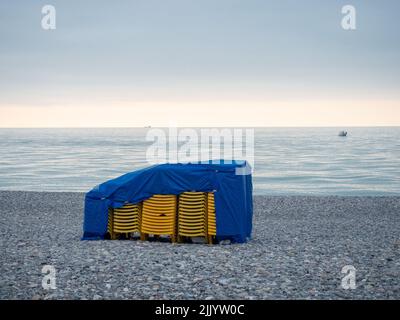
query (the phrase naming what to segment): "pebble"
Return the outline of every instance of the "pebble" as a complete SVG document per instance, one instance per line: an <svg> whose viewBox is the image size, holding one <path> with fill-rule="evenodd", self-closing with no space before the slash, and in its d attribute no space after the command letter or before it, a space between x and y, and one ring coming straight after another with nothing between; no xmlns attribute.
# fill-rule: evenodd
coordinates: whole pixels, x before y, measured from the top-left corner
<svg viewBox="0 0 400 320"><path fill-rule="evenodd" d="M83 218L84 193L13 192L0 190L0 229L2 248L0 255L1 262L0 299L207 299L400 299L400 244L398 229L400 222L400 197L360 197L254 196L253 238L245 244L206 245L201 243L172 245L166 242L118 241L81 241ZM356 269L356 290L345 290L341 287L342 269L346 265L353 265ZM56 289L44 290L41 285L43 277L42 270L43 265L53 265L56 271Z"/></svg>
<svg viewBox="0 0 400 320"><path fill-rule="evenodd" d="M224 285L224 286L228 284L229 282L229 280L224 278L221 278L217 280L219 284Z"/></svg>

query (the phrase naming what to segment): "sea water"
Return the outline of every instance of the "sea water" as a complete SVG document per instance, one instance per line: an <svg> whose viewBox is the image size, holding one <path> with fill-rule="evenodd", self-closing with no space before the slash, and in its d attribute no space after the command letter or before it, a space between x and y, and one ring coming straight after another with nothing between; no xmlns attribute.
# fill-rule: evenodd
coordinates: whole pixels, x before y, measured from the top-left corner
<svg viewBox="0 0 400 320"><path fill-rule="evenodd" d="M255 194L272 195L367 195L373 196L388 195L400 195L400 127L375 127L372 128L255 128L255 144L253 181ZM92 128L90 129L0 129L0 190L65 191L87 191L99 183L127 172L147 166L146 150L153 143L144 139L149 129L143 128ZM339 130L348 130L348 137L338 137Z"/></svg>

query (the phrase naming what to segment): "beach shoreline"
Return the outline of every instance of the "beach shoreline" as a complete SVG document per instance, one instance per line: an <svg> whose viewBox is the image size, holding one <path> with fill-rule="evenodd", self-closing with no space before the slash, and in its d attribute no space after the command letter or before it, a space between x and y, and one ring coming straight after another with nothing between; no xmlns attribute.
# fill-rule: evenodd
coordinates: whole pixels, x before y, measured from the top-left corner
<svg viewBox="0 0 400 320"><path fill-rule="evenodd" d="M55 192L0 191L0 202L1 262L0 299L278 299L400 299L400 196L358 197L326 196L254 196L253 239L245 244L223 245L175 244L156 242L128 241L81 241L83 218L84 193ZM46 290L42 288L42 267L51 264L56 270L56 289ZM341 285L343 276L342 269L346 264L356 268L356 289L344 290Z"/></svg>

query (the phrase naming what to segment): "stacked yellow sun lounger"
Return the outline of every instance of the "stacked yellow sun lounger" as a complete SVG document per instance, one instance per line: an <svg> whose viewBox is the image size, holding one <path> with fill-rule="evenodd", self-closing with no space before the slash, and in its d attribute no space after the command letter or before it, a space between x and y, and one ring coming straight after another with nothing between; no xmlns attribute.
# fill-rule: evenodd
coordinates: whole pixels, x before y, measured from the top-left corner
<svg viewBox="0 0 400 320"><path fill-rule="evenodd" d="M146 240L151 236L158 238L161 236L168 236L172 242L183 242L191 238L198 237L204 237L207 243L211 244L215 238L216 234L216 214L215 209L214 194L203 192L190 191L177 195L155 195L148 199L138 204L125 204L122 208L109 209L108 230L111 239L117 239L121 234L128 238L134 233L139 232L141 240Z"/></svg>

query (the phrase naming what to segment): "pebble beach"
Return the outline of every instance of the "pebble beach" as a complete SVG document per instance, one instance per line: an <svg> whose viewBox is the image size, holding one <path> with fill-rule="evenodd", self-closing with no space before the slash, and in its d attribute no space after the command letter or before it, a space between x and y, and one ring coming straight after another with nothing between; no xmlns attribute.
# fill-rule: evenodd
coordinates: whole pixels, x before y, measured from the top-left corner
<svg viewBox="0 0 400 320"><path fill-rule="evenodd" d="M100 241L81 241L82 232L84 193L44 192L0 191L0 252L1 256L0 275L0 299L166 299L400 299L400 197L281 196L254 196L253 238L246 244L207 245L201 244L172 244L165 242L143 242L138 240ZM54 266L56 273L56 289L45 290L42 286L42 268L46 265ZM347 290L342 287L342 268L349 265L354 267L356 288Z"/></svg>

